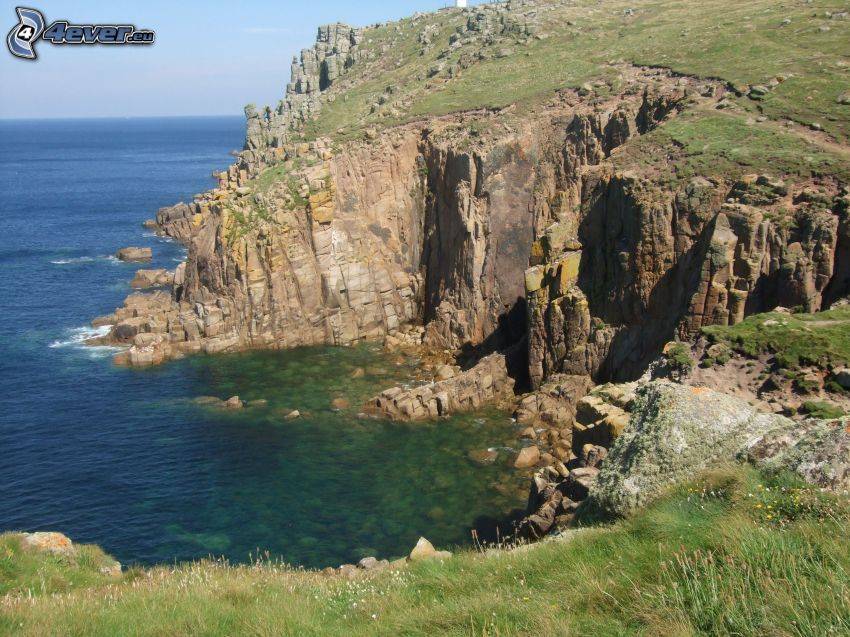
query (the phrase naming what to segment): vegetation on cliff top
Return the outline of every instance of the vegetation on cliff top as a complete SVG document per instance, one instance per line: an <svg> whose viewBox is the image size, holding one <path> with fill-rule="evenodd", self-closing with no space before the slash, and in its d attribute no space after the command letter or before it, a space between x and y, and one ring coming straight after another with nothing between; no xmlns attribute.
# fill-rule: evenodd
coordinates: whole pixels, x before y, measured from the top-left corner
<svg viewBox="0 0 850 637"><path fill-rule="evenodd" d="M848 504L785 476L763 476L753 470L734 467L707 473L628 520L610 526L576 531L564 541L548 542L510 552L460 554L445 562L421 562L350 579L300 571L264 562L236 567L213 561L147 570L132 569L118 582L98 574L97 560L81 560L73 567L57 558L22 554L15 535L4 535L0 544L0 581L6 594L0 601L0 633L12 635L366 635L528 635L836 635L850 632L850 552L843 541L850 529Z"/></svg>
<svg viewBox="0 0 850 637"><path fill-rule="evenodd" d="M618 0L511 4L510 16L522 26L496 35L466 30L471 11L448 9L366 29L360 51L363 56L329 92L333 99L325 104L317 119L307 124L304 137L329 136L340 140L360 138L367 127L385 127L455 112L516 106L513 116L522 117L545 106L562 89L580 89L590 98L618 94L631 64L669 68L674 72L724 80L737 92L722 111L693 112L665 131L642 142L640 154L644 161L665 161L671 151L685 173L738 173L769 168L782 173L850 175L850 155L841 145L850 141L850 61L850 8L845 3L753 1L745 4L721 0L694 3L683 0L653 0L636 5ZM623 161L625 169L641 164ZM480 5L475 11L496 9Z"/></svg>
<svg viewBox="0 0 850 637"><path fill-rule="evenodd" d="M711 326L703 328L702 332L716 342L723 343L740 353L753 358L766 354L774 356L779 367L791 370L807 365L825 368L850 365L850 307L840 307L832 310L808 314L804 313L793 314L778 312L752 315L734 326Z"/></svg>

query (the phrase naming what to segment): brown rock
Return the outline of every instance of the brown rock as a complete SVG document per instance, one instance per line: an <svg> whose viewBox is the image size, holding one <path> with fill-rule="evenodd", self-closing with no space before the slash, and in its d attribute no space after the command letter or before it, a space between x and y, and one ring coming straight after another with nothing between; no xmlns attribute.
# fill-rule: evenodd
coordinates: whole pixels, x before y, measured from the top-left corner
<svg viewBox="0 0 850 637"><path fill-rule="evenodd" d="M493 464L499 456L498 451L486 449L484 450L474 450L469 452L468 455L469 459L478 464Z"/></svg>
<svg viewBox="0 0 850 637"><path fill-rule="evenodd" d="M600 463L607 457L608 450L602 446L590 444L584 444L579 457L579 464L583 467L597 468Z"/></svg>
<svg viewBox="0 0 850 637"><path fill-rule="evenodd" d="M223 407L230 410L238 410L243 408L244 404L242 400L237 396L233 396L224 402Z"/></svg>
<svg viewBox="0 0 850 637"><path fill-rule="evenodd" d="M437 551L434 547L426 538L422 537L418 541L416 545L412 550L409 556L409 560L414 561L433 559L448 559L453 555L448 551Z"/></svg>
<svg viewBox="0 0 850 637"><path fill-rule="evenodd" d="M130 287L140 289L171 285L174 280L174 276L165 269L143 269L137 271L130 283Z"/></svg>
<svg viewBox="0 0 850 637"><path fill-rule="evenodd" d="M338 397L333 399L331 405L334 410L342 410L350 408L350 401L342 397Z"/></svg>
<svg viewBox="0 0 850 637"><path fill-rule="evenodd" d="M152 248L125 247L118 250L115 255L120 261L146 261L152 258Z"/></svg>
<svg viewBox="0 0 850 637"><path fill-rule="evenodd" d="M540 452L537 446L531 445L533 446L526 447L520 450L514 463L514 468L521 469L529 468L536 465L540 459Z"/></svg>

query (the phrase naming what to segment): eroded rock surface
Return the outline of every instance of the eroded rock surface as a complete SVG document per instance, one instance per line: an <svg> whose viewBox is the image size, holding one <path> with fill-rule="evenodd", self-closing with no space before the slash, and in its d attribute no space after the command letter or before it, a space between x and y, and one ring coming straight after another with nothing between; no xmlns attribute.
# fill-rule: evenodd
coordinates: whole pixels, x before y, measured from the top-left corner
<svg viewBox="0 0 850 637"><path fill-rule="evenodd" d="M370 400L364 408L364 413L400 420L421 420L474 410L501 397L506 398L513 394L514 381L508 376L505 355L496 353L484 358L477 365L446 380L437 381L406 390L400 387L391 388Z"/></svg>
<svg viewBox="0 0 850 637"><path fill-rule="evenodd" d="M589 494L597 507L613 515L626 515L656 497L671 485L681 481L714 464L734 461L741 450L753 440L770 432L793 429L797 424L783 416L759 412L744 401L704 388L686 386L666 381L653 381L638 388L631 421L613 445Z"/></svg>

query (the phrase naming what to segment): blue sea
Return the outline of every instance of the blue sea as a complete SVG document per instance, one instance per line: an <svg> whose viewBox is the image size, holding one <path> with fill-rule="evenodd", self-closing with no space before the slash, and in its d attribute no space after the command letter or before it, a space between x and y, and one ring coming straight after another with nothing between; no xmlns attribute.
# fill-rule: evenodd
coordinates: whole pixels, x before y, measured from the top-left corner
<svg viewBox="0 0 850 637"><path fill-rule="evenodd" d="M86 347L80 342L96 333L89 321L120 306L137 265L120 263L110 255L125 245L153 247L153 267L174 268L185 256L184 246L155 237L140 225L160 208L212 187L211 173L232 163L231 151L241 147L245 127L242 117L0 121L0 501L0 530L58 530L83 543L97 543L125 564L154 564L221 556L244 563L260 550L294 565L321 567L355 561L366 554L389 558L407 553L421 534L442 548L469 542L471 528L491 536L524 506L525 479L507 469L516 431L506 414L490 411L415 425L360 419L356 409L368 396L415 375L415 362L386 355L374 346L304 348L290 351L190 357L145 371L112 366L113 349ZM234 414L196 404L192 399L207 395L269 401ZM470 450L500 449L498 463L484 467L467 458ZM344 397L352 407L335 411L330 402ZM294 408L304 417L290 422L281 416Z"/></svg>

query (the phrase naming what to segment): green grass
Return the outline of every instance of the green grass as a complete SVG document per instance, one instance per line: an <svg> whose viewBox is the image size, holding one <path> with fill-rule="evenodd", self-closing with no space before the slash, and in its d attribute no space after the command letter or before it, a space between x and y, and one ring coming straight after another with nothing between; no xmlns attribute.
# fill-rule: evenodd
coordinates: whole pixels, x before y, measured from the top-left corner
<svg viewBox="0 0 850 637"><path fill-rule="evenodd" d="M733 326L709 326L701 330L715 342L724 343L739 353L755 358L766 354L773 355L779 367L790 370L809 365L824 368L847 365L850 360L850 308L839 308L832 310L807 314L788 314L775 312L753 315Z"/></svg>
<svg viewBox="0 0 850 637"><path fill-rule="evenodd" d="M746 173L765 173L793 178L807 178L811 176L832 176L845 180L850 179L850 162L846 153L812 144L792 129L776 125L747 123L750 117L747 113L715 111L686 111L648 134L628 144L623 153L615 158L615 165L624 170L638 168L652 173L659 152L663 152L676 160L659 167L668 181L685 180L697 175L722 175L735 179Z"/></svg>
<svg viewBox="0 0 850 637"><path fill-rule="evenodd" d="M76 545L76 561L72 565L67 558L23 551L20 545L19 536L14 534L0 535L0 596L11 592L30 591L36 594L65 592L107 583L110 578L101 573L100 568L113 565L115 561L95 545Z"/></svg>
<svg viewBox="0 0 850 637"><path fill-rule="evenodd" d="M511 552L490 553L462 552L445 563L420 563L351 580L297 571L266 563L237 567L210 562L148 570L111 585L96 584L56 595L50 586L29 592L33 579L5 581L6 590L18 591L0 600L0 633L20 635L453 635L814 635L845 634L850 630L850 555L845 542L850 514L846 500L837 500L786 476L765 477L750 469L732 467L704 474L631 519L605 527L583 529L564 542L549 542Z"/></svg>
<svg viewBox="0 0 850 637"><path fill-rule="evenodd" d="M794 2L710 0L696 4L685 0L650 0L639 5L619 0L580 0L539 12L541 38L522 40L510 35L494 46L466 45L440 61L439 53L448 48L449 38L466 19L466 14L453 10L437 12L415 21L409 19L366 30L361 50L368 58L357 62L333 93L348 96L326 105L318 119L308 125L305 136L329 135L347 139L357 137L366 125L391 125L417 119L482 108L499 108L514 103L527 110L541 105L559 89L578 87L589 81L608 83L595 89L600 94L618 90L621 70L628 64L668 67L679 73L723 79L744 92L748 85L766 84L778 76L785 79L757 103L743 98L741 107L777 120L789 119L806 126L817 122L833 139L845 144L850 138L850 107L838 103L838 97L848 89L847 57L850 53L850 20L828 20L826 13L849 9L847 2ZM461 57L482 51L486 54L450 78L445 71L431 78L428 70L441 61L447 68L457 64ZM423 51L417 40L418 32L432 23L440 28L431 48ZM398 112L390 116L386 107L370 111L387 86L395 87L388 104ZM497 54L506 47L512 52L504 58ZM635 8L634 16L623 15L627 8Z"/></svg>
<svg viewBox="0 0 850 637"><path fill-rule="evenodd" d="M834 419L842 417L846 414L845 410L838 406L828 402L820 401L805 401L801 407L801 411L815 418L824 419Z"/></svg>

